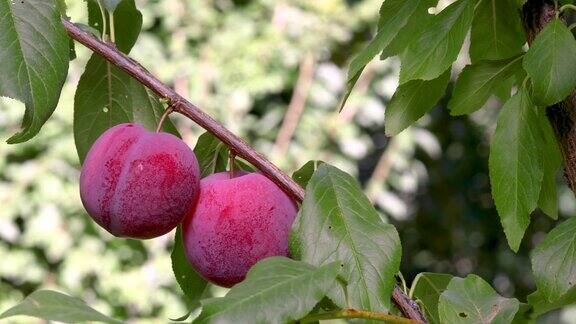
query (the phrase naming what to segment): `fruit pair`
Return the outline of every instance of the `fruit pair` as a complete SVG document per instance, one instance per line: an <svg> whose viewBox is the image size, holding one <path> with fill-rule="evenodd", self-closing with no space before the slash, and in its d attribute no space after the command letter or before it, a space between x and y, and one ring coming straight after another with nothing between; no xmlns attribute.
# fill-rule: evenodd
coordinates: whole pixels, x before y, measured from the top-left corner
<svg viewBox="0 0 576 324"><path fill-rule="evenodd" d="M146 239L166 234L179 224L183 223L183 240L188 259L199 273L207 279L217 284L229 287L242 280L251 266L261 259L275 255L288 255L288 232L297 212L295 204L273 183L261 174L238 172L233 177L227 172L213 174L200 181L199 168L195 155L185 143L171 134L150 132L137 124L122 124L111 128L102 134L92 146L83 165L80 180L81 199L88 213L97 223L115 236Z"/></svg>

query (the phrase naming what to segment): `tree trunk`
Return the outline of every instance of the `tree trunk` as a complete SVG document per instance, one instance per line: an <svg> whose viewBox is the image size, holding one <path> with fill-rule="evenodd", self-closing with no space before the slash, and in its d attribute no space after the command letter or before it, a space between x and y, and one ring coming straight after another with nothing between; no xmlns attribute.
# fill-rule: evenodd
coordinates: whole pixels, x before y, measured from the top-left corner
<svg viewBox="0 0 576 324"><path fill-rule="evenodd" d="M576 94L575 90L570 96L560 103L550 106L546 108L546 114L552 126L564 160L564 175L571 190L576 194ZM529 46L531 45L536 36L551 20L555 18L556 10L553 1L543 0L528 0L522 8L524 29L526 34Z"/></svg>

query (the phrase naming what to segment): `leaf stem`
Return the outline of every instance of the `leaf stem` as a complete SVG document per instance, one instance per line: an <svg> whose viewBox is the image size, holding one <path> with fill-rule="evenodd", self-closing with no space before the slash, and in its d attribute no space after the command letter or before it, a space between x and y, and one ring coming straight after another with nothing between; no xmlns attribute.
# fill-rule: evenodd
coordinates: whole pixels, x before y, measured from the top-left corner
<svg viewBox="0 0 576 324"><path fill-rule="evenodd" d="M110 22L110 38L111 42L115 44L115 29L114 16L114 12L112 11L108 11L109 18Z"/></svg>
<svg viewBox="0 0 576 324"><path fill-rule="evenodd" d="M101 1L97 1L100 11L102 19L102 33L101 37L102 41L106 42L107 30L107 25L108 25L105 11L101 3Z"/></svg>
<svg viewBox="0 0 576 324"><path fill-rule="evenodd" d="M576 11L576 5L570 4L566 4L562 6L561 6L559 10L559 12L563 13L565 11L569 9L572 10Z"/></svg>
<svg viewBox="0 0 576 324"><path fill-rule="evenodd" d="M311 323L322 320L339 319L367 319L374 320L385 321L389 323L406 324L416 324L421 322L389 314L362 310L357 310L349 308L350 309L345 309L337 310L320 314L315 314L307 316L300 320L299 323L303 324L306 323Z"/></svg>

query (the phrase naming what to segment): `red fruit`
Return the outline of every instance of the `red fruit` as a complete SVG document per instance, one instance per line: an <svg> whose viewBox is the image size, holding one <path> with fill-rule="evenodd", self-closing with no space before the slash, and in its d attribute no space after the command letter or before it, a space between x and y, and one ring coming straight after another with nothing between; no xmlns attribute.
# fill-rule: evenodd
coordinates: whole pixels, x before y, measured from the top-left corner
<svg viewBox="0 0 576 324"><path fill-rule="evenodd" d="M80 179L80 192L82 201L89 215L100 225L115 236L146 239L156 237L167 233L180 223L194 203L199 191L199 167L195 155L185 143L171 134L150 132L137 124L120 124L104 132L95 142L88 153L83 166Z"/></svg>
<svg viewBox="0 0 576 324"><path fill-rule="evenodd" d="M261 259L272 256L288 256L288 235L297 212L296 206L281 189L260 173L242 173L231 179L228 171L211 175L202 180L200 186L200 195L195 210L189 212L183 224L183 237L187 258L198 272L209 281L225 287L230 287L243 280L249 269Z"/></svg>

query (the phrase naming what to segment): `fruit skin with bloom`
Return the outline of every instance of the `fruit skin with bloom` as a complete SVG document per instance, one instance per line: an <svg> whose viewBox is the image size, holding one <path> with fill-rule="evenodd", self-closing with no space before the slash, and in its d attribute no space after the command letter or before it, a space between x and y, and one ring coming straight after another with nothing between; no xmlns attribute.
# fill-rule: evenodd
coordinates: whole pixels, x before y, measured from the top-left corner
<svg viewBox="0 0 576 324"><path fill-rule="evenodd" d="M171 134L150 132L140 125L128 123L115 126L103 133L95 142L89 151L83 165L80 178L80 193L83 205L94 221L115 236L143 239L158 237L169 232L181 222L189 209L193 207L199 191L200 172L197 160L193 152L183 141Z"/></svg>
<svg viewBox="0 0 576 324"><path fill-rule="evenodd" d="M187 214L183 224L183 240L187 257L198 273L208 280L220 286L229 287L243 280L249 269L259 260L272 256L289 256L288 243L290 229L297 213L297 207L282 190L262 174L239 172L232 179L228 171L211 175L201 180L199 198L195 209Z"/></svg>

